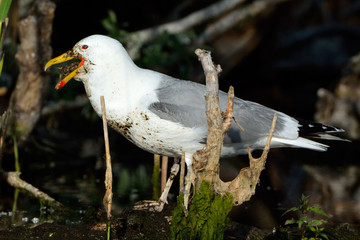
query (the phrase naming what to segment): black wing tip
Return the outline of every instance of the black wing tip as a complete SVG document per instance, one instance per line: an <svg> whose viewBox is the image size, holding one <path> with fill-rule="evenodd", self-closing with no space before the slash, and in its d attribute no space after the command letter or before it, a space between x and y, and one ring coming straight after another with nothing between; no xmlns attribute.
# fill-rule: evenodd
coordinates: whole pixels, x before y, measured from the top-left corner
<svg viewBox="0 0 360 240"><path fill-rule="evenodd" d="M327 134L342 133L345 131L343 129L332 126L319 123L312 122L303 120L298 120L299 122L299 135L301 136L305 136L318 135L323 133Z"/></svg>

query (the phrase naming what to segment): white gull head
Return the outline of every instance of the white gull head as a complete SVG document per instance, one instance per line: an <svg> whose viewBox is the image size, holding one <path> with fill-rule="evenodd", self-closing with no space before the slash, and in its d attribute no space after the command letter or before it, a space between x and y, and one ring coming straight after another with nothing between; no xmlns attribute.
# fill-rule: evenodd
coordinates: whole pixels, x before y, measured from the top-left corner
<svg viewBox="0 0 360 240"><path fill-rule="evenodd" d="M114 71L113 67L115 66L119 73L121 71L126 71L127 67L132 69L136 67L132 60L120 42L112 38L102 35L93 35L83 39L77 43L75 45L72 49L73 55L81 57L85 60L83 66L79 68L78 73L73 79L85 81L97 81L94 79L88 76L92 74L97 74L97 71L104 70L102 71L110 72Z"/></svg>

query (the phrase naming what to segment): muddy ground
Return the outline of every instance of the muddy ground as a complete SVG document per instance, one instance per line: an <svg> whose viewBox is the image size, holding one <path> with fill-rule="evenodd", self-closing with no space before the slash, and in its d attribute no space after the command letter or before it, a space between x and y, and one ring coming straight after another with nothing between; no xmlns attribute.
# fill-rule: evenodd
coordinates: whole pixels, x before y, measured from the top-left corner
<svg viewBox="0 0 360 240"><path fill-rule="evenodd" d="M74 239L84 240L93 239L106 239L106 215L104 211L100 210L89 209L82 213L80 218L69 220L69 216L66 216L67 220L61 219L58 215L56 220L52 219L48 216L37 223L33 223L33 218L26 223L22 220L23 224L13 224L10 216L3 212L0 218L0 240L47 239L57 239L61 240ZM175 205L165 206L164 212L159 213L155 212L126 210L121 215L113 216L111 226L111 239L116 240L129 239L134 240L154 239L161 240L170 239L170 234L171 212ZM240 239L300 239L300 231L295 227L282 227L271 229L261 229L254 227L243 225L230 220L227 226L224 238L225 240ZM330 240L332 239L337 240L360 239L360 235L359 226L345 224L329 225L325 227L325 232Z"/></svg>

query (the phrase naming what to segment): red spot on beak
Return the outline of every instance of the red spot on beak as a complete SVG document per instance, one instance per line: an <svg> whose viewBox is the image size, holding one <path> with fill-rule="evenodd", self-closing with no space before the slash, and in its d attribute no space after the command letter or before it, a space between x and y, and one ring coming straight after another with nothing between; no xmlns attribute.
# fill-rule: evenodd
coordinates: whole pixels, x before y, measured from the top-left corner
<svg viewBox="0 0 360 240"><path fill-rule="evenodd" d="M56 86L55 88L58 89L63 87L64 85L65 87L66 82L64 81L60 81Z"/></svg>

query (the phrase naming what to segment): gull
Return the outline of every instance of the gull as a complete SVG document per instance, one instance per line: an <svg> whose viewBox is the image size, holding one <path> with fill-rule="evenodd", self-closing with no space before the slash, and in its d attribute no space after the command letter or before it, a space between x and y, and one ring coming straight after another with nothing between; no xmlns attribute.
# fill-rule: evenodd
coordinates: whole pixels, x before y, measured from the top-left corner
<svg viewBox="0 0 360 240"><path fill-rule="evenodd" d="M103 35L92 35L81 40L69 51L49 61L45 66L45 70L51 66L78 58L79 63L71 64L72 68L67 70L64 78L56 85L56 89L63 87L72 78L83 82L86 93L95 112L100 116L102 115L100 97L104 96L106 103L106 109L107 123L131 142L148 152L178 158L184 153L188 171L191 171L192 161L192 155L198 150L204 148L208 132L208 126L205 111L206 102L204 97L206 90L204 85L190 81L181 80L161 73L139 67L135 64L119 41ZM234 97L233 116L243 129L233 122L224 139L221 157L225 158L248 153L248 146L252 150L263 149L266 143L268 133L274 114L278 116L270 147L275 148L287 147L309 149L319 151L326 151L328 146L308 138L339 140L344 140L330 134L335 133L344 131L332 126L298 120L283 113L253 102ZM220 109L226 110L227 94L219 90Z"/></svg>

